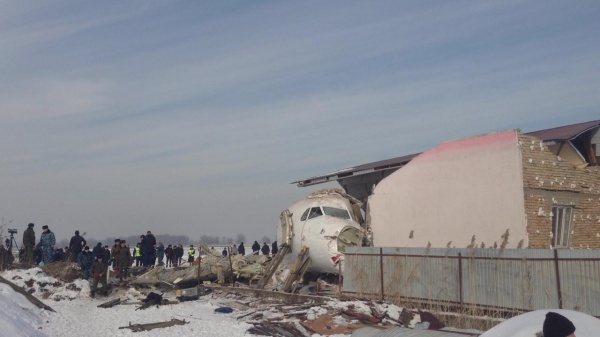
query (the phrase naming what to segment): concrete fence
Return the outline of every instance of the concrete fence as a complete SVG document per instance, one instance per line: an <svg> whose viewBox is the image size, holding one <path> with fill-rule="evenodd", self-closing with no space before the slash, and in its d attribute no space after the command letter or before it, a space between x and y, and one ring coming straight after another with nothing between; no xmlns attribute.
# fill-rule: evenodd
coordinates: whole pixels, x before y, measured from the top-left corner
<svg viewBox="0 0 600 337"><path fill-rule="evenodd" d="M527 311L540 309L557 308L576 310L600 317L600 250L486 249L398 248L354 247L347 249L344 265L342 292L353 296L379 299L394 303L418 302L434 305L442 305L465 309L472 308L506 311Z"/></svg>

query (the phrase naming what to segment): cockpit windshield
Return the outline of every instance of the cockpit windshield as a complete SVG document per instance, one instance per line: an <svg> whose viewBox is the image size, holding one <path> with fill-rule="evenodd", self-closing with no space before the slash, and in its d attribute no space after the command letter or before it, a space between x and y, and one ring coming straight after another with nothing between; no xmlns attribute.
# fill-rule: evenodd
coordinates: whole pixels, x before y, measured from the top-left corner
<svg viewBox="0 0 600 337"><path fill-rule="evenodd" d="M323 210L326 216L327 215L332 216L344 219L351 219L350 215L347 210L332 207L322 206Z"/></svg>

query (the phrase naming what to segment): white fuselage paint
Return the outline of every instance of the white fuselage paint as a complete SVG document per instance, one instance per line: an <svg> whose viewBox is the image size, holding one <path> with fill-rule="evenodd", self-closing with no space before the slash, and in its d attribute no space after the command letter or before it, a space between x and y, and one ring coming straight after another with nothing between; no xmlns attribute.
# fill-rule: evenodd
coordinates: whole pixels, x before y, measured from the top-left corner
<svg viewBox="0 0 600 337"><path fill-rule="evenodd" d="M343 253L338 251L338 242L337 238L341 232L349 228L353 228L362 233L362 229L358 223L351 219L344 219L327 215L322 215L311 219L301 220L303 213L308 209L315 207L332 207L345 210L352 214L351 206L348 200L338 195L326 195L318 197L309 197L295 203L287 209L291 214L292 225L291 246L291 253L286 256L283 263L290 266L294 263L302 247L308 247L310 260L309 271L317 273L331 273L338 274L340 266L331 259L337 256L343 261ZM280 244L287 241L281 230L278 230L278 241Z"/></svg>

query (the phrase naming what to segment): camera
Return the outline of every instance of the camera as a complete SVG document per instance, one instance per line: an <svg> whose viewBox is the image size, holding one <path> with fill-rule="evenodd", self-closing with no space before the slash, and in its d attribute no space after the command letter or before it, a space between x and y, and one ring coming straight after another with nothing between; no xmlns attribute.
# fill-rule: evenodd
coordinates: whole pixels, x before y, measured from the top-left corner
<svg viewBox="0 0 600 337"><path fill-rule="evenodd" d="M16 234L17 233L17 229L8 229L8 233L12 234Z"/></svg>

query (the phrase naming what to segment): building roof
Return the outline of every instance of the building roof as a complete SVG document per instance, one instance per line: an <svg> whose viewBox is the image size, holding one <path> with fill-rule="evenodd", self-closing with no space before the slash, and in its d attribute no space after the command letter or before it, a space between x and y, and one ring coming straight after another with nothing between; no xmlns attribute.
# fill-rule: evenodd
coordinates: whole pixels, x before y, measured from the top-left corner
<svg viewBox="0 0 600 337"><path fill-rule="evenodd" d="M304 179L299 181L292 182L292 183L302 187L332 181L351 176L356 176L382 170L395 169L399 168L403 166L421 153L412 154L388 159L360 165L340 170L327 174Z"/></svg>
<svg viewBox="0 0 600 337"><path fill-rule="evenodd" d="M347 168L323 175L308 178L293 182L292 183L302 187L333 181L352 176L356 176L384 170L397 169L405 165L421 153L407 155L393 158L364 164ZM586 122L525 133L528 135L534 136L543 141L562 141L571 140L588 131L600 126L600 120Z"/></svg>
<svg viewBox="0 0 600 337"><path fill-rule="evenodd" d="M526 133L528 135L534 136L538 138L543 141L560 141L571 140L577 137L583 133L598 127L600 126L600 120L586 122L542 130Z"/></svg>

